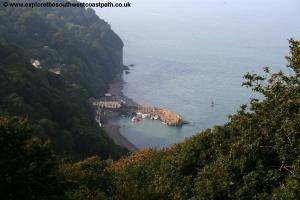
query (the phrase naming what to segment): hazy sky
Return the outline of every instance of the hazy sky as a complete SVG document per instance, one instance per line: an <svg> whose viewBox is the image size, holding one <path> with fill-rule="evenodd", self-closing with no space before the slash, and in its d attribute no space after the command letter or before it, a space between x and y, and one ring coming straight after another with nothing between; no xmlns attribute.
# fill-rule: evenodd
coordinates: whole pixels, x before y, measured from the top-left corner
<svg viewBox="0 0 300 200"><path fill-rule="evenodd" d="M261 45L279 48L287 47L287 39L293 37L300 38L300 0L183 0L128 0L132 3L132 8L110 8L96 9L97 14L111 25L113 30L122 37L126 45L130 45L130 41L134 39L147 40L152 41L153 45L157 45L179 47L183 43L199 44L208 43L211 45L243 45L257 48ZM112 0L112 2L128 2L122 1Z"/></svg>
<svg viewBox="0 0 300 200"><path fill-rule="evenodd" d="M141 16L154 15L161 15L162 17L171 16L179 19L184 17L203 16L214 18L225 17L233 17L233 21L235 17L247 16L255 14L257 16L274 16L274 14L281 16L281 18L286 19L289 15L297 12L300 13L300 0L183 0L133 0L128 0L132 3L132 8L105 8L98 11L103 17L107 16L108 20L111 16L124 18L139 17L133 20L142 20ZM128 2L123 0L120 1L112 0L112 2Z"/></svg>
<svg viewBox="0 0 300 200"><path fill-rule="evenodd" d="M146 27L165 26L166 31L169 27L172 29L176 26L187 31L193 31L193 26L202 27L202 31L209 34L213 37L220 33L216 33L216 31L222 31L224 35L231 34L260 34L263 30L267 35L271 32L278 32L284 37L295 37L299 35L300 31L299 21L300 17L300 0L183 0L131 0L132 8L110 8L96 9L99 16L103 18L111 24L113 29L117 31L123 29L124 26L130 27L130 29L138 29ZM111 2L128 2L126 1L118 1L114 0ZM256 28L261 26L261 30ZM247 29L252 29L251 33ZM258 30L252 30L253 27Z"/></svg>

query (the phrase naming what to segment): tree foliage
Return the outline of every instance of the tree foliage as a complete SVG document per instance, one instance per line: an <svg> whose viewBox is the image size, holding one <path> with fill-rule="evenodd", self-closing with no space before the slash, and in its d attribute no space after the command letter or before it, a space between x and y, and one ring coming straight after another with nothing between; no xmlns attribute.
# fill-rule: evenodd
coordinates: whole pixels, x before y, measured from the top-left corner
<svg viewBox="0 0 300 200"><path fill-rule="evenodd" d="M43 139L51 139L57 152L73 159L80 159L90 156L97 155L103 158L117 158L125 154L127 150L115 144L94 121L94 114L86 99L90 97L98 97L105 93L110 82L121 69L122 48L123 44L119 37L111 30L109 25L97 16L93 10L82 8L57 9L53 8L13 8L1 6L0 11L0 114L4 115L28 117L29 121L33 124L36 134ZM34 69L30 62L35 59L40 61L42 69ZM57 67L61 69L61 75L52 74L48 70Z"/></svg>
<svg viewBox="0 0 300 200"><path fill-rule="evenodd" d="M62 74L69 82L80 86L87 91L88 95L97 97L104 93L115 74L119 71L122 64L122 52L123 44L120 38L111 30L110 25L98 17L92 9L79 8L47 8L43 7L37 8L13 8L0 6L0 42L7 44L13 44L25 49L28 58L38 59L41 63L44 69L58 67L62 67ZM52 0L52 2L65 2L65 0ZM35 3L35 1L26 1L26 3L31 2ZM1 0L1 5L5 1Z"/></svg>
<svg viewBox="0 0 300 200"><path fill-rule="evenodd" d="M0 44L0 112L1 115L20 116L26 117L34 126L35 135L44 140L50 139L53 142L56 152L74 159L81 159L90 156L98 155L104 158L112 157L116 159L128 151L114 144L114 143L94 121L93 116L93 111L87 101L88 96L84 90L68 83L64 78L47 71L43 71L33 68L24 54L24 52L19 47L2 45Z"/></svg>
<svg viewBox="0 0 300 200"><path fill-rule="evenodd" d="M0 178L1 197L4 199L54 199L60 196L63 192L56 173L56 169L58 165L58 158L54 153L49 142L44 142L32 136L32 127L29 126L27 119L7 118L0 117Z"/></svg>

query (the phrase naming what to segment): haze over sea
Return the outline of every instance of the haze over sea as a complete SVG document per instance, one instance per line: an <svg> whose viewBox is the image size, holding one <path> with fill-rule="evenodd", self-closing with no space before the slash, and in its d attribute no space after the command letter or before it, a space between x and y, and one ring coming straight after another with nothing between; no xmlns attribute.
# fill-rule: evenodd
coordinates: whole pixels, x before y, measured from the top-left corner
<svg viewBox="0 0 300 200"><path fill-rule="evenodd" d="M158 121L144 120L139 123L132 123L129 118L122 118L116 122L121 126L121 133L130 141L138 147L160 147L181 141L207 128L226 123L229 115L235 113L241 104L247 103L254 94L246 88L241 87L243 80L242 75L249 71L261 72L263 66L269 65L273 71L282 69L288 72L285 66L286 62L284 58L288 53L288 38L300 39L300 0L177 0L131 0L132 8L114 8L96 9L97 14L111 24L112 28L124 41L124 64L136 64L129 75L124 75L124 94L141 104L145 104L168 108L181 114L183 118L192 123L181 128L171 127L162 124ZM215 105L210 105L213 100Z"/></svg>

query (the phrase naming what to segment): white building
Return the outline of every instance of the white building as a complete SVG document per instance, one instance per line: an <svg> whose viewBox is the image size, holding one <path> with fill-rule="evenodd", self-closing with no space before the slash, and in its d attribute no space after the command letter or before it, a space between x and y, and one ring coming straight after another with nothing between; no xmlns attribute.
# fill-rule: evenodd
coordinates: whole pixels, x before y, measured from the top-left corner
<svg viewBox="0 0 300 200"><path fill-rule="evenodd" d="M97 101L93 102L93 105L102 108L117 109L122 107L121 103L118 101Z"/></svg>
<svg viewBox="0 0 300 200"><path fill-rule="evenodd" d="M39 60L31 59L31 62L32 66L38 69L41 69L42 68L41 64Z"/></svg>

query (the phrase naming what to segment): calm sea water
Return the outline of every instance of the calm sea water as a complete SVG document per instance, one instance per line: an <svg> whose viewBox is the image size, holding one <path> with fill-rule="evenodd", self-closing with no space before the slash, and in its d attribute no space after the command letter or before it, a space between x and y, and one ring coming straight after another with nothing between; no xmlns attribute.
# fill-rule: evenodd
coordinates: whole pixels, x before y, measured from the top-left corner
<svg viewBox="0 0 300 200"><path fill-rule="evenodd" d="M116 121L121 127L121 133L138 147L160 147L181 141L207 128L226 123L229 115L235 113L241 104L247 103L254 94L245 88L241 87L243 74L249 71L261 72L262 67L268 65L274 70L285 69L286 62L284 57L288 52L288 46L287 39L292 37L300 39L300 2L296 0L198 0L151 0L131 0L133 8L122 8L98 9L97 14L110 23L113 29L124 41L124 64L136 64L129 75L124 75L125 84L124 93L138 103L168 108L179 113L192 124L179 128L169 127L160 123L159 121L145 120L139 123L133 123L127 118L122 118ZM213 100L215 105L211 106Z"/></svg>

